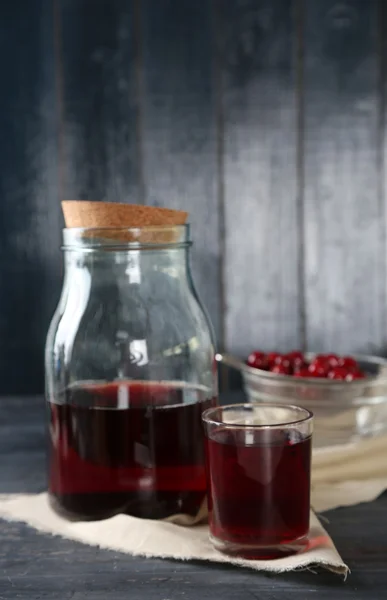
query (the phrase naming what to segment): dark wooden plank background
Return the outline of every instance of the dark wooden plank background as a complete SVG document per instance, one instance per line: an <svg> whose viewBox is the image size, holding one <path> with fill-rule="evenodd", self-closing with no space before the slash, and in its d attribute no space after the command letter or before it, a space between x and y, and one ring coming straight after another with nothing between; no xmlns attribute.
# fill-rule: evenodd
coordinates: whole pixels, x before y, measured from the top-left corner
<svg viewBox="0 0 387 600"><path fill-rule="evenodd" d="M0 393L43 389L43 349L45 333L52 312L55 308L61 283L60 233L61 229L58 182L58 119L56 93L54 14L52 2L48 0L17 0L0 4L0 69L2 80L0 98L0 356Z"/></svg>
<svg viewBox="0 0 387 600"><path fill-rule="evenodd" d="M304 22L304 158L305 263L306 321L307 345L327 351L334 348L340 351L352 350L379 353L386 338L385 321L386 304L385 297L384 199L380 197L379 176L380 155L383 149L380 142L380 61L378 31L378 0L352 0L341 4L330 0L314 0L309 3Z"/></svg>
<svg viewBox="0 0 387 600"><path fill-rule="evenodd" d="M225 233L225 263L224 270L226 309L224 314L226 347L240 355L257 346L265 349L298 347L302 344L301 289L298 275L300 234L298 209L297 156L297 25L294 5L287 0L247 0L243 2L218 2L221 82L220 92L223 115L223 170Z"/></svg>
<svg viewBox="0 0 387 600"><path fill-rule="evenodd" d="M192 261L198 288L212 316L220 347L244 356L253 347L288 349L299 346L310 349L383 353L387 352L386 243L386 118L387 10L384 0L157 0L16 0L0 3L0 65L2 76L0 116L0 393L40 392L43 388L43 347L48 324L59 295L62 274L60 198L104 199L188 208L197 244Z"/></svg>

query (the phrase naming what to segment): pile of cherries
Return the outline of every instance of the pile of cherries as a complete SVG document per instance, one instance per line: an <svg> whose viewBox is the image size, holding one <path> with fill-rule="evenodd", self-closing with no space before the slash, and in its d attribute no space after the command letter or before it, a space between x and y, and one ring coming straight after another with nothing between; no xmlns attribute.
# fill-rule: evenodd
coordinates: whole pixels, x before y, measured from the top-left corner
<svg viewBox="0 0 387 600"><path fill-rule="evenodd" d="M254 351L249 356L246 363L251 367L267 371L281 375L291 375L295 377L306 378L321 378L334 380L351 381L365 378L366 376L355 359L350 356L341 356L334 354L318 354L309 362L301 351L293 351L287 354L283 354L276 352L265 353L258 351Z"/></svg>

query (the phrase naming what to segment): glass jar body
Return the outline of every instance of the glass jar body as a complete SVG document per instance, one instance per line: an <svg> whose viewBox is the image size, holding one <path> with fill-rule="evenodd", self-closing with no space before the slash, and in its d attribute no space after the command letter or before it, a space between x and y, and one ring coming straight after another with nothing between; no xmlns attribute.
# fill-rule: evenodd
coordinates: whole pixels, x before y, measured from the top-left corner
<svg viewBox="0 0 387 600"><path fill-rule="evenodd" d="M205 482L201 412L217 403L217 378L211 328L193 287L188 266L188 243L172 244L119 245L115 242L82 243L65 248L65 279L61 299L48 333L46 348L46 392L49 417L49 493L52 506L65 517L76 520L102 519L120 513L149 518L165 518L177 513L196 515L205 497Z"/></svg>

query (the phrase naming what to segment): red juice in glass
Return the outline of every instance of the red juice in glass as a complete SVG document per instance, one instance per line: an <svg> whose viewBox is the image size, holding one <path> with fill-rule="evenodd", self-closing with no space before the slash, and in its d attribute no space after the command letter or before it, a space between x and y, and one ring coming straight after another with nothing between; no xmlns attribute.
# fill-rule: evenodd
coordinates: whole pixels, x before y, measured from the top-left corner
<svg viewBox="0 0 387 600"><path fill-rule="evenodd" d="M49 436L49 492L51 505L58 513L72 520L93 520L107 518L120 512L147 518L163 518L176 513L196 514L205 498L206 486L204 463L203 434L201 420L202 410L216 405L216 400L202 387L195 387L177 383L120 382L109 383L81 383L67 388L60 403L47 402L50 417Z"/></svg>
<svg viewBox="0 0 387 600"><path fill-rule="evenodd" d="M209 520L211 538L216 548L226 553L247 558L273 558L291 553L303 547L309 529L311 444L312 418L310 413L296 407L277 407L273 405L248 404L214 409L206 412L203 417L206 434L206 449Z"/></svg>

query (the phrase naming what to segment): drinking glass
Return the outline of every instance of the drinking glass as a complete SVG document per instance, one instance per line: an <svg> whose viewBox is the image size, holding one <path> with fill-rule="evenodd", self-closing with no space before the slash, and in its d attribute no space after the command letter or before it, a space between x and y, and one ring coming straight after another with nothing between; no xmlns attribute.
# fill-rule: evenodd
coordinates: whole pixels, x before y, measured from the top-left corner
<svg viewBox="0 0 387 600"><path fill-rule="evenodd" d="M296 552L304 547L309 529L310 497L311 441L313 427L313 414L307 410L296 406L250 403L211 408L202 414L205 433L206 461L210 538L215 548L230 555L253 559L275 558Z"/></svg>

